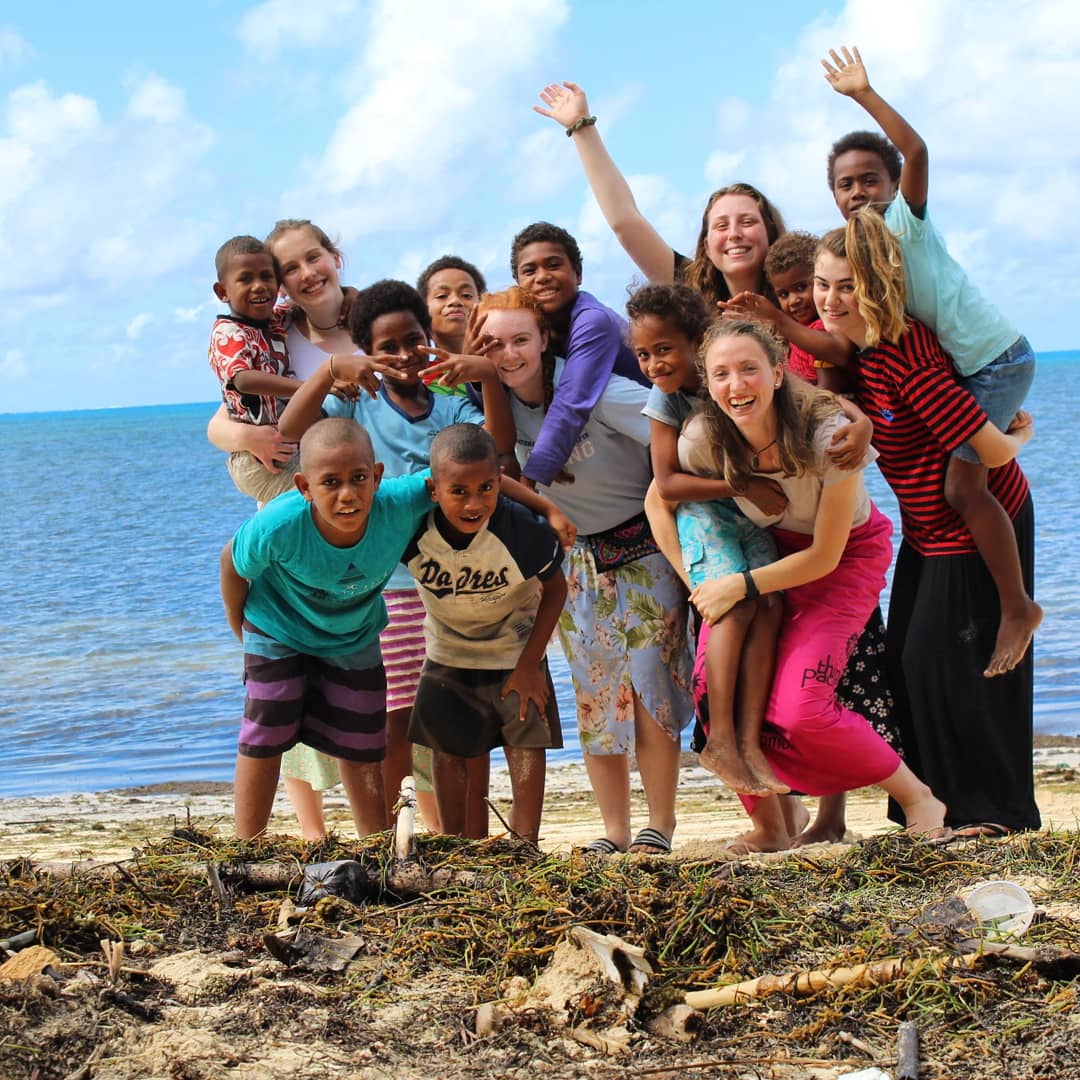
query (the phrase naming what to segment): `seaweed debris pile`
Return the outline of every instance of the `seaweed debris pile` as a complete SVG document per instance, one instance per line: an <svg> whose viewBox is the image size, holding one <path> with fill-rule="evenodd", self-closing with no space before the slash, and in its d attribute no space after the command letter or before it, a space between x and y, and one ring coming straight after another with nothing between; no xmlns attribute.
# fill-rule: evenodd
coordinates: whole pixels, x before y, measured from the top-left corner
<svg viewBox="0 0 1080 1080"><path fill-rule="evenodd" d="M349 845L332 838L317 846L282 837L231 843L190 826L118 863L65 867L16 859L0 865L0 1024L0 1077L311 1077L594 1076L631 1067L636 1075L841 1076L874 1066L895 1076L899 1024L915 1024L922 1042L921 1077L1078 1077L1080 1071L1080 832L1043 833L937 847L894 833L831 855L795 852L773 862L545 854L505 837L476 843L443 837L421 838L411 872L403 876L387 834ZM536 983L574 927L613 936L642 953L652 970L619 1053L574 1035L608 1007L610 994L599 985L571 1002L569 1027L556 1027L541 1009L505 1010L499 1026L477 1025L478 1010ZM1016 881L1036 900L1035 919L1020 942L986 940L956 896L982 880ZM351 899L330 894L300 909L294 901L306 866L334 858L356 861L361 885ZM757 980L700 1014L681 1042L656 1034L655 1018L700 991Z"/></svg>

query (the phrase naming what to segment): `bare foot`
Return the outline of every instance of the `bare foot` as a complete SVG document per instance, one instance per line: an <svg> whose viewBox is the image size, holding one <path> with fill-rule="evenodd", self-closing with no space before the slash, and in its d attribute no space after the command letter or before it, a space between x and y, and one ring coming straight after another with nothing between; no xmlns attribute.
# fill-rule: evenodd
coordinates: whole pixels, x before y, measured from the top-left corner
<svg viewBox="0 0 1080 1080"><path fill-rule="evenodd" d="M822 821L819 815L810 827L801 832L793 841L792 846L797 847L817 843L836 843L842 841L847 832L844 820L836 821L829 819Z"/></svg>
<svg viewBox="0 0 1080 1080"><path fill-rule="evenodd" d="M790 795L780 800L784 822L790 837L795 838L792 846L797 846L797 839L804 830L809 822L809 813L800 796Z"/></svg>
<svg viewBox="0 0 1080 1080"><path fill-rule="evenodd" d="M733 745L715 744L710 740L699 755L699 759L704 767L715 774L737 793L761 796L770 794L769 789L760 782L750 771Z"/></svg>
<svg viewBox="0 0 1080 1080"><path fill-rule="evenodd" d="M751 744L740 744L740 751L742 759L754 778L768 790L776 794L788 794L792 788L778 779L758 743Z"/></svg>
<svg viewBox="0 0 1080 1080"><path fill-rule="evenodd" d="M951 830L946 830L944 823L946 808L944 803L928 793L927 795L901 807L905 816L907 834L926 839L939 839L951 834Z"/></svg>
<svg viewBox="0 0 1080 1080"><path fill-rule="evenodd" d="M785 832L778 832L756 828L727 841L721 848L721 853L739 856L755 853L781 851L789 849L792 845L791 837Z"/></svg>
<svg viewBox="0 0 1080 1080"><path fill-rule="evenodd" d="M984 673L985 678L1005 674L1012 670L1021 662L1029 647L1034 633L1042 621L1043 613L1040 605L1028 599L1023 607L1004 613L1000 623L993 654Z"/></svg>

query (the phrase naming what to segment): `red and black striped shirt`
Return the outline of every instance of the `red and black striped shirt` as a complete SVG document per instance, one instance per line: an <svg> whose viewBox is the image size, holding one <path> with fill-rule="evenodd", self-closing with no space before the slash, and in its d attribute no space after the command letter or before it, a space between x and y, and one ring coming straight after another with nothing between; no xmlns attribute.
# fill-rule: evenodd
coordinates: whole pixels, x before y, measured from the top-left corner
<svg viewBox="0 0 1080 1080"><path fill-rule="evenodd" d="M961 517L950 506L944 496L945 475L951 453L970 438L988 421L985 413L959 382L950 360L931 330L909 317L909 328L897 342L882 341L878 346L861 351L857 358L857 402L874 423L873 445L879 453L878 465L900 503L903 538L922 555L947 555L974 552L975 544ZM1013 519L1027 500L1028 484L1016 460L989 472L988 487Z"/></svg>

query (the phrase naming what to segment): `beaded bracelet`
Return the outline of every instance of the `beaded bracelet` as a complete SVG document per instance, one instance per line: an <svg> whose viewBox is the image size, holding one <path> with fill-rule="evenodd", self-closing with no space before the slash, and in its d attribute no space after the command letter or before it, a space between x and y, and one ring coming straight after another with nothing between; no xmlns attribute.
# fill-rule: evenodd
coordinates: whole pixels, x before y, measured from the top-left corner
<svg viewBox="0 0 1080 1080"><path fill-rule="evenodd" d="M594 115L581 117L572 123L566 130L567 137L571 137L575 133L585 127L595 125L598 118Z"/></svg>

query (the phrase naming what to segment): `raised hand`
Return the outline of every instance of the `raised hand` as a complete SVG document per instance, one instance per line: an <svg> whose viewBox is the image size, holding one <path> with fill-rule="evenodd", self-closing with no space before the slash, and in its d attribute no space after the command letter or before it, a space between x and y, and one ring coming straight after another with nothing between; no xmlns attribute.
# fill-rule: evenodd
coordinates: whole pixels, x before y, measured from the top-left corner
<svg viewBox="0 0 1080 1080"><path fill-rule="evenodd" d="M403 380L408 377L394 366L399 360L397 356L375 354L371 355L345 354L336 354L331 357L330 366L334 369L333 376L335 384L351 384L367 392L373 400L377 397L379 386L379 375L387 375L393 378Z"/></svg>
<svg viewBox="0 0 1080 1080"><path fill-rule="evenodd" d="M857 47L853 47L850 52L846 46L841 48L841 55L834 49L830 50L831 63L826 59L820 60L825 70L825 77L835 91L846 96L854 97L870 89L868 78Z"/></svg>
<svg viewBox="0 0 1080 1080"><path fill-rule="evenodd" d="M421 379L427 385L436 382L448 387L468 382L479 382L488 377L497 375L494 363L486 354L494 344L490 339L479 346L477 354L473 355L451 353L439 347L421 347L418 351L427 353L435 357L435 361L421 373Z"/></svg>
<svg viewBox="0 0 1080 1080"><path fill-rule="evenodd" d="M546 107L534 105L532 110L554 120L567 129L578 120L590 115L585 93L577 84L569 82L551 84L540 91L539 95Z"/></svg>
<svg viewBox="0 0 1080 1080"><path fill-rule="evenodd" d="M751 291L744 291L734 296L728 301L717 301L717 306L721 310L723 319L750 319L773 324L780 315L780 311L767 298Z"/></svg>

